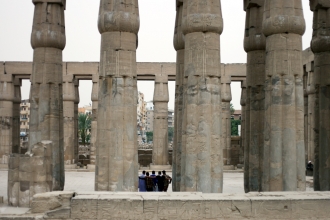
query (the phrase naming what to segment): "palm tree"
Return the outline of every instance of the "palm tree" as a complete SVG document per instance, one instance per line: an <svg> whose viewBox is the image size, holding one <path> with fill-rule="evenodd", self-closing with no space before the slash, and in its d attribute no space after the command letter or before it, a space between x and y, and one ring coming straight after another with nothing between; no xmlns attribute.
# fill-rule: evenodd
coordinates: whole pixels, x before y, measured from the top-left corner
<svg viewBox="0 0 330 220"><path fill-rule="evenodd" d="M230 103L230 110L231 114L234 114L235 110L233 105L234 104Z"/></svg>
<svg viewBox="0 0 330 220"><path fill-rule="evenodd" d="M89 142L90 138L91 126L91 119L90 114L86 113L79 113L78 116L78 120L79 136L83 145L84 145Z"/></svg>

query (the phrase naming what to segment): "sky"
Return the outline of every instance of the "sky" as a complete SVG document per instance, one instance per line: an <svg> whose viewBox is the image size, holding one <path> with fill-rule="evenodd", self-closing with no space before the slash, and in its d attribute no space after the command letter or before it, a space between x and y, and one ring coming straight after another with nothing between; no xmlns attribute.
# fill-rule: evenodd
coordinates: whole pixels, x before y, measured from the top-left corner
<svg viewBox="0 0 330 220"><path fill-rule="evenodd" d="M139 0L140 24L140 28L138 36L139 40L137 52L137 62L175 62L176 58L176 52L173 47L173 38L175 19L176 14L175 7L175 0ZM68 62L72 61L83 62L99 62L100 54L100 35L97 28L97 21L100 1L96 0L67 0L67 4L65 13L66 31L66 46L63 52L63 60ZM0 10L0 61L32 61L33 55L33 51L30 44L30 35L32 30L32 26L34 7L31 0L2 0ZM246 54L243 48L243 40L245 24L245 13L243 10L243 0L221 0L224 23L224 30L221 36L221 63L246 63ZM309 47L312 34L312 25L313 15L309 8L309 0L302 0L306 24L306 31L303 37L303 50ZM80 81L79 91L80 93L80 101L79 106L89 105L91 102L91 91L92 85L91 81ZM154 82L150 81L138 81L138 90L144 93L146 102L153 99ZM240 108L240 99L241 91L239 82L232 82L232 102L236 110ZM170 95L169 108L174 109L174 105L175 81L169 82L169 91ZM22 99L28 99L30 83L28 80L24 80L22 86Z"/></svg>

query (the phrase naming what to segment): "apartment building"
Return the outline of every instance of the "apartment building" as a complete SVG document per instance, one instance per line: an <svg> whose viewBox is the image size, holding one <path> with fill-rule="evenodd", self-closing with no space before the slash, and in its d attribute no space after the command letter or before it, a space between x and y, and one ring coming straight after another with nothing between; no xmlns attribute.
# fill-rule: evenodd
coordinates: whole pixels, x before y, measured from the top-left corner
<svg viewBox="0 0 330 220"><path fill-rule="evenodd" d="M21 142L25 142L28 141L29 130L30 114L30 104L29 100L22 100L20 106L20 134Z"/></svg>

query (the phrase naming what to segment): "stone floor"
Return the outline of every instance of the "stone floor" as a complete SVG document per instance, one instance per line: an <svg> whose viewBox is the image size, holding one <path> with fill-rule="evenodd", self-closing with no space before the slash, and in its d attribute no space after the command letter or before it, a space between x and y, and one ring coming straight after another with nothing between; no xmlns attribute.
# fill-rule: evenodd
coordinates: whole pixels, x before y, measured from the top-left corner
<svg viewBox="0 0 330 220"><path fill-rule="evenodd" d="M94 180L95 172L66 172L65 181L66 182L65 186L65 190L70 191L94 191ZM223 193L244 193L243 182L243 172L224 172L224 184ZM5 203L7 200L7 175L8 175L7 171L0 171L0 197L3 195ZM313 191L309 184L313 181L311 177L307 177L307 191ZM168 191L172 191L171 185ZM171 176L170 172L167 174Z"/></svg>

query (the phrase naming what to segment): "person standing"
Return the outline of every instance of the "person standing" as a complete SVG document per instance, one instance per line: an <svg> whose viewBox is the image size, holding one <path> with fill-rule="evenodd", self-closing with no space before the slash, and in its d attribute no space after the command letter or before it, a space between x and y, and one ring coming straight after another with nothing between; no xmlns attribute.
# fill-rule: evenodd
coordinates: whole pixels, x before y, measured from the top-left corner
<svg viewBox="0 0 330 220"><path fill-rule="evenodd" d="M172 180L172 178L168 175L167 175L165 170L162 171L163 175L164 183L163 182L164 186L163 191L166 192L167 192L169 184L171 184Z"/></svg>
<svg viewBox="0 0 330 220"><path fill-rule="evenodd" d="M145 176L146 184L146 188L147 192L152 192L154 189L154 185L153 178L149 176L149 172L146 172L146 178Z"/></svg>
<svg viewBox="0 0 330 220"><path fill-rule="evenodd" d="M164 190L164 178L161 174L161 171L159 171L157 177L156 175L157 181L158 191L161 192Z"/></svg>
<svg viewBox="0 0 330 220"><path fill-rule="evenodd" d="M156 177L155 171L152 171L152 174L150 176L152 179L154 183L154 190L152 191L158 191L157 181L158 183L158 181Z"/></svg>
<svg viewBox="0 0 330 220"><path fill-rule="evenodd" d="M143 170L141 175L139 177L139 187L138 185L139 192L146 192L146 175L145 177L146 172Z"/></svg>

